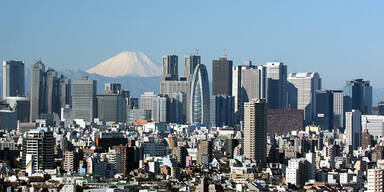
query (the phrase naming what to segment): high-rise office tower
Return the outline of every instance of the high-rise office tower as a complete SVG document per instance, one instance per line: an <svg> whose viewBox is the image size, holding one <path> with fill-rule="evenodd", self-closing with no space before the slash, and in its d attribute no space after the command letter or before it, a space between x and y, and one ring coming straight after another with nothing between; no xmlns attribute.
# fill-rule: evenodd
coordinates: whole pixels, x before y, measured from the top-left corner
<svg viewBox="0 0 384 192"><path fill-rule="evenodd" d="M351 111L353 109L359 110L362 114L372 114L372 86L370 86L370 82L368 81L363 81L363 79L355 79L351 81L347 81L346 85L344 87L344 96L345 107L344 105L345 112Z"/></svg>
<svg viewBox="0 0 384 192"><path fill-rule="evenodd" d="M71 106L71 96L72 98L71 89L71 79L68 78L62 75L61 75L59 79L58 80L59 83L58 88L58 95L59 101L58 99L59 105L59 109L64 108L65 108L65 105L67 105Z"/></svg>
<svg viewBox="0 0 384 192"><path fill-rule="evenodd" d="M333 118L333 96L331 91L329 90L324 90L326 91L320 90L315 91L316 97L316 110L314 120L315 124L319 125L322 130L327 130L332 131L333 129Z"/></svg>
<svg viewBox="0 0 384 192"><path fill-rule="evenodd" d="M189 122L189 114L188 116L190 105L190 98L191 82L194 71L196 66L200 64L201 60L200 56L192 54L190 55L184 56L184 77L176 78L178 77L177 68L177 56L170 58L169 56L163 57L163 66L164 71L162 80L160 86L160 94L167 95L173 100L172 96L174 93L183 92L182 107L181 122ZM168 70L169 66L174 66L175 70L173 74L174 74L172 78L166 72L171 70ZM174 61L175 65L170 65L168 61Z"/></svg>
<svg viewBox="0 0 384 192"><path fill-rule="evenodd" d="M198 64L201 64L201 57L198 55L190 54L192 55L188 55L184 56L184 76L186 77L187 81L191 81L193 74L194 70Z"/></svg>
<svg viewBox="0 0 384 192"><path fill-rule="evenodd" d="M45 81L46 79L45 88L45 102L46 110L45 112L49 114L53 113L57 113L58 114L60 110L58 104L58 79L57 81L58 75L56 71L52 69L48 69L46 73L46 76Z"/></svg>
<svg viewBox="0 0 384 192"><path fill-rule="evenodd" d="M152 110L152 105L153 99L157 97L157 95L153 92L143 92L145 93L141 95L141 109L148 110Z"/></svg>
<svg viewBox="0 0 384 192"><path fill-rule="evenodd" d="M35 170L54 169L54 152L55 140L53 136L53 132L47 128L43 128L41 127L36 129L30 130L23 139L22 167L25 168L32 166L32 170L37 171ZM26 158L29 154L33 157L28 163Z"/></svg>
<svg viewBox="0 0 384 192"><path fill-rule="evenodd" d="M167 96L163 95L160 95L152 99L152 119L154 122L161 123L166 123L170 121L170 100Z"/></svg>
<svg viewBox="0 0 384 192"><path fill-rule="evenodd" d="M162 80L178 80L178 56L174 55L165 55L162 57L163 71Z"/></svg>
<svg viewBox="0 0 384 192"><path fill-rule="evenodd" d="M176 93L171 93L171 95L169 95L170 99L170 122L175 123L185 123L186 117L185 118L184 107L184 103L186 103L185 98L185 93L181 92L174 92Z"/></svg>
<svg viewBox="0 0 384 192"><path fill-rule="evenodd" d="M161 81L160 94L165 95L172 97L173 93L183 92L183 101L182 120L183 122L187 122L187 113L188 113L187 109L189 109L189 102L190 97L191 81L183 79L182 80L174 81Z"/></svg>
<svg viewBox="0 0 384 192"><path fill-rule="evenodd" d="M220 95L218 94L231 96L232 94L232 68L233 64L232 60L228 60L226 55L219 57L219 60L213 60L212 65L212 95Z"/></svg>
<svg viewBox="0 0 384 192"><path fill-rule="evenodd" d="M252 99L258 99L265 98L266 100L266 72L265 67L261 66L253 68L247 67L243 67L241 73L241 99L243 103L248 101Z"/></svg>
<svg viewBox="0 0 384 192"><path fill-rule="evenodd" d="M253 99L248 102L244 103L244 157L255 160L261 163L266 163L267 134L267 113L268 107L265 99Z"/></svg>
<svg viewBox="0 0 384 192"><path fill-rule="evenodd" d="M126 113L125 106L126 108L125 101L125 100L121 94L113 93L103 93L105 94L101 94L97 95L97 117L108 122L125 122Z"/></svg>
<svg viewBox="0 0 384 192"><path fill-rule="evenodd" d="M269 108L274 109L282 109L287 108L287 99L288 101L286 88L287 86L287 66L285 65L281 62L269 62L264 65L266 67L267 71L267 81L268 89L267 87L268 93L267 92L268 97L267 100Z"/></svg>
<svg viewBox="0 0 384 192"><path fill-rule="evenodd" d="M30 121L34 121L39 118L41 113L45 111L44 99L45 93L44 94L45 88L45 65L40 61L35 62L37 63L32 64L31 68L30 85L30 106L31 104L30 111Z"/></svg>
<svg viewBox="0 0 384 192"><path fill-rule="evenodd" d="M305 111L304 115L305 123L310 124L313 120L315 114L316 108L316 99L315 90L321 90L321 79L318 73L314 72L308 72L306 73L290 73L288 79L291 86L289 88L290 96L296 96L296 98L289 99L290 103L290 108L296 109L300 109Z"/></svg>
<svg viewBox="0 0 384 192"><path fill-rule="evenodd" d="M339 90L331 90L331 91L333 98L333 120L334 128L339 128L343 127L344 123L344 96L343 91Z"/></svg>
<svg viewBox="0 0 384 192"><path fill-rule="evenodd" d="M380 101L378 104L378 115L384 115L384 101Z"/></svg>
<svg viewBox="0 0 384 192"><path fill-rule="evenodd" d="M191 92L190 100L189 117L190 123L205 124L209 122L209 85L207 69L206 69L205 65L201 64L199 64L196 68L193 75L190 94Z"/></svg>
<svg viewBox="0 0 384 192"><path fill-rule="evenodd" d="M242 120L242 114L241 109L243 108L242 104L242 102L243 104L241 95L242 93L242 71L246 69L255 69L256 67L257 66L253 66L251 61L247 61L244 65L236 66L233 67L232 72L232 96L234 96L234 106L235 118L235 122L238 123Z"/></svg>
<svg viewBox="0 0 384 192"><path fill-rule="evenodd" d="M226 126L233 126L234 122L234 97L225 95L212 95L210 98L210 124L215 125L220 127L225 125Z"/></svg>
<svg viewBox="0 0 384 192"><path fill-rule="evenodd" d="M81 78L83 79L73 81L73 89L72 104L73 114L75 119L84 119L85 121L92 122L94 117L96 117L97 113L97 101L96 96L97 88L97 84L96 80L91 80L86 76Z"/></svg>
<svg viewBox="0 0 384 192"><path fill-rule="evenodd" d="M346 145L350 146L354 149L356 149L361 146L362 131L361 124L361 115L362 113L358 110L354 110L354 109L350 112L346 112L345 115L345 127L346 141Z"/></svg>
<svg viewBox="0 0 384 192"><path fill-rule="evenodd" d="M119 83L105 83L105 85L104 94L101 94L97 95L97 104L98 102L97 109L97 113L98 113L97 117L106 121L115 122L125 122L126 120L126 104L127 106L126 102L129 102L129 91L122 90L121 88L121 84Z"/></svg>
<svg viewBox="0 0 384 192"><path fill-rule="evenodd" d="M112 94L110 93L117 94L121 94L122 89L121 88L121 84L119 83L105 83L105 91L103 91L107 94Z"/></svg>
<svg viewBox="0 0 384 192"><path fill-rule="evenodd" d="M240 121L244 120L243 119L243 111L244 103L249 101L252 99L262 99L262 98L266 99L267 97L267 89L266 72L266 67L262 66L258 66L258 67L250 65L246 65L248 66L242 66L241 73L241 77L240 100L240 104L238 105L240 113L239 112Z"/></svg>
<svg viewBox="0 0 384 192"><path fill-rule="evenodd" d="M24 62L22 61L15 61L12 60L8 61L3 61L3 99L6 99L6 97L24 96L25 94L25 81L24 66Z"/></svg>

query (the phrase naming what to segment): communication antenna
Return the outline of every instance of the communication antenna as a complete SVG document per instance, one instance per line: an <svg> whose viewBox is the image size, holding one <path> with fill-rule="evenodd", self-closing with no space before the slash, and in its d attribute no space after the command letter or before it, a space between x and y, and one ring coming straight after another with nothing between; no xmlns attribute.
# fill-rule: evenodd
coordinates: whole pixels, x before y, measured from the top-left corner
<svg viewBox="0 0 384 192"><path fill-rule="evenodd" d="M196 51L196 55L198 55L199 49L197 47Z"/></svg>
<svg viewBox="0 0 384 192"><path fill-rule="evenodd" d="M223 56L226 57L227 57L227 51L228 50L224 49Z"/></svg>

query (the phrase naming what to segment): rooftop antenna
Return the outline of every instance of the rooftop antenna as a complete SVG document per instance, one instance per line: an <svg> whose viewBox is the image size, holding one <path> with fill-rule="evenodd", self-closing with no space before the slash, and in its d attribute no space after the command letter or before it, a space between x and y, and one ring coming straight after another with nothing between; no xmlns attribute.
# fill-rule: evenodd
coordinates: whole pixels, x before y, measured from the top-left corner
<svg viewBox="0 0 384 192"><path fill-rule="evenodd" d="M227 57L227 53L226 49L224 49L223 56L223 57Z"/></svg>
<svg viewBox="0 0 384 192"><path fill-rule="evenodd" d="M196 55L198 55L199 49L197 47L196 51Z"/></svg>

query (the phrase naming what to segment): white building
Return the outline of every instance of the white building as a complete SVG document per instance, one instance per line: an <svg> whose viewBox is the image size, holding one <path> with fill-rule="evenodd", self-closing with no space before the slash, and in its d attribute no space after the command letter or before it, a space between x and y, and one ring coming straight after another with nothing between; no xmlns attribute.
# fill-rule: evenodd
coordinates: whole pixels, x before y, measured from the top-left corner
<svg viewBox="0 0 384 192"><path fill-rule="evenodd" d="M382 169L377 169L378 168L374 169L368 169L367 174L367 192L380 192L384 191L383 182L384 173Z"/></svg>
<svg viewBox="0 0 384 192"><path fill-rule="evenodd" d="M384 133L384 116L376 115L362 115L361 120L361 125L362 129L367 129L369 134L374 136L377 137L383 137Z"/></svg>
<svg viewBox="0 0 384 192"><path fill-rule="evenodd" d="M290 108L296 109L300 109L305 111L304 118L307 124L312 122L315 114L316 108L315 102L316 100L316 93L315 95L316 90L321 90L321 79L318 73L314 72L307 72L303 73L289 73L288 80L290 84L288 90L289 88L289 104Z"/></svg>
<svg viewBox="0 0 384 192"><path fill-rule="evenodd" d="M361 144L362 131L361 124L361 112L358 110L353 110L350 112L346 112L345 115L345 129L346 141L346 145L352 146L354 148L352 149L357 149Z"/></svg>
<svg viewBox="0 0 384 192"><path fill-rule="evenodd" d="M290 159L288 163L288 166L286 170L286 182L289 184L297 185L301 185L305 184L306 179L304 174L301 173L306 172L304 164L305 159Z"/></svg>

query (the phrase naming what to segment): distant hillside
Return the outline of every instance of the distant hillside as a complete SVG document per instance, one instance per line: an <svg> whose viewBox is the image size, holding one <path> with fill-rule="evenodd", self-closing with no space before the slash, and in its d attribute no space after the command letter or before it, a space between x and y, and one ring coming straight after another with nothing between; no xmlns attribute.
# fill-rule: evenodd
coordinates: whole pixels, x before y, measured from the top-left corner
<svg viewBox="0 0 384 192"><path fill-rule="evenodd" d="M159 94L161 77L144 77L132 76L110 77L105 77L100 75L94 74L90 74L86 72L76 69L67 70L60 72L60 73L73 80L80 79L83 75L88 75L90 79L97 80L97 93L104 93L104 84L110 82L117 83L121 83L122 88L130 91L132 97L140 97L141 94L147 91L153 91Z"/></svg>
<svg viewBox="0 0 384 192"><path fill-rule="evenodd" d="M85 75L88 75L90 79L97 80L97 93L104 93L104 84L108 82L114 82L122 84L122 88L130 91L132 97L140 97L141 94L147 91L153 91L159 94L161 77L137 77L131 76L115 77L117 78L111 77L104 77L99 75L93 74L89 74L86 72L76 69L67 69L69 70L59 71L59 74L62 74L73 80L78 79ZM29 69L26 69L26 74L25 78L26 82L26 91L28 94L29 90L30 74ZM0 68L0 99L2 96L2 68Z"/></svg>

